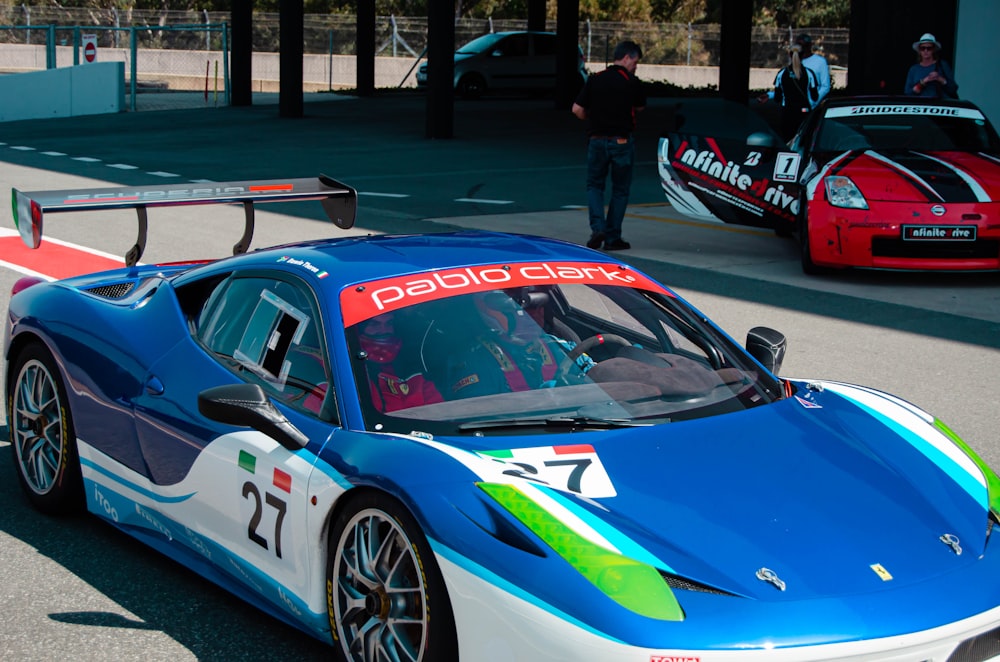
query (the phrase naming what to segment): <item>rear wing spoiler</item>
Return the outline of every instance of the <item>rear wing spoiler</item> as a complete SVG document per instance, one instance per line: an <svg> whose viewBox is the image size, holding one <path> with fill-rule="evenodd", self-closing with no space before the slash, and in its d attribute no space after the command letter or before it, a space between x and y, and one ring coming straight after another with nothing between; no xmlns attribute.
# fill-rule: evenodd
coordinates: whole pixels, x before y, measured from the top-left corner
<svg viewBox="0 0 1000 662"><path fill-rule="evenodd" d="M357 193L355 189L324 175L314 178L242 181L211 183L39 191L27 192L12 189L12 202L14 221L22 240L31 249L39 248L43 233L44 213L131 208L136 209L138 217L138 236L135 244L124 257L127 267L137 264L145 249L147 234L147 208L189 205L242 203L245 214L245 226L243 235L233 248L233 254L246 253L254 233L254 203L319 200L328 218L341 229L353 228L357 209Z"/></svg>

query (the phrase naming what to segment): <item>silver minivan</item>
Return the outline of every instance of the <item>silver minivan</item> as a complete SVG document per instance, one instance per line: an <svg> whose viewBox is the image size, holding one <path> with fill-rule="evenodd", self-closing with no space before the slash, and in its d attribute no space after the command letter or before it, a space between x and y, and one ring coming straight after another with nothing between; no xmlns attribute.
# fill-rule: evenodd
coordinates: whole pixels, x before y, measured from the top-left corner
<svg viewBox="0 0 1000 662"><path fill-rule="evenodd" d="M490 33L474 39L456 50L454 65L454 85L459 95L465 98L477 98L488 92L502 90L535 91L550 91L556 88L556 34L551 32L534 32L520 31ZM425 87L427 83L427 64L423 63L418 69L416 79L418 87ZM579 49L578 65L581 81L585 81L587 74L582 53Z"/></svg>

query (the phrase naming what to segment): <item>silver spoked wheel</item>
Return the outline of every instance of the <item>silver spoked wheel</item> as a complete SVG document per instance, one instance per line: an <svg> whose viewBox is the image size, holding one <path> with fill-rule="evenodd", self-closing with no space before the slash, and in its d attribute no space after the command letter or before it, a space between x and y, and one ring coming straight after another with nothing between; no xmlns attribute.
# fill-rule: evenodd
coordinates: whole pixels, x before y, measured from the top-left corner
<svg viewBox="0 0 1000 662"><path fill-rule="evenodd" d="M24 364L15 382L12 408L11 433L19 470L26 486L35 494L48 495L56 485L66 461L66 442L57 385L46 366L35 358Z"/></svg>
<svg viewBox="0 0 1000 662"><path fill-rule="evenodd" d="M35 508L52 515L81 513L85 505L83 483L72 417L62 379L51 353L41 343L30 343L19 350L10 365L8 387L7 418L18 480L24 492Z"/></svg>
<svg viewBox="0 0 1000 662"><path fill-rule="evenodd" d="M381 509L367 508L356 513L346 524L338 542L333 565L335 592L333 608L342 648L347 659L368 662L387 660L416 661L422 659L429 633L426 587L414 544L397 521Z"/></svg>

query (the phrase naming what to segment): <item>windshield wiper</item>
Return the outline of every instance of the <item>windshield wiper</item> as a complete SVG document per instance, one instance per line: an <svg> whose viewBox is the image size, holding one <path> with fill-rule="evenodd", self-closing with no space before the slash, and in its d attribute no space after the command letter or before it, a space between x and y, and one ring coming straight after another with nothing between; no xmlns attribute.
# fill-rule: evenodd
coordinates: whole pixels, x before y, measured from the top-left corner
<svg viewBox="0 0 1000 662"><path fill-rule="evenodd" d="M643 423L628 419L611 419L580 416L555 416L540 418L515 418L468 422L459 425L457 429L461 432L476 431L490 429L509 429L527 427L545 428L596 429L612 429L650 426L652 423Z"/></svg>

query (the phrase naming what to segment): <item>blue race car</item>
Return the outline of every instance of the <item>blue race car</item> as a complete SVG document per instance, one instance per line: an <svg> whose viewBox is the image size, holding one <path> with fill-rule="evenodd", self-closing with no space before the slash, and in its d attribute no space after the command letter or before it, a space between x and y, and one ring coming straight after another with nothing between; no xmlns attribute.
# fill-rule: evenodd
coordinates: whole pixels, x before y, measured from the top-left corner
<svg viewBox="0 0 1000 662"><path fill-rule="evenodd" d="M313 179L13 193L18 230L29 246L38 247L47 212L136 208L140 235L121 269L50 282L24 277L13 288L5 330L7 417L20 482L33 505L45 513L89 511L309 635L328 642L341 660L632 660L639 662L734 660L987 660L1000 652L1000 542L991 542L1000 515L1000 478L943 422L892 395L844 383L779 378L786 339L766 326L752 329L743 348L666 286L605 254L560 241L488 232L336 238L249 251L255 203L318 199L337 226L349 229L356 213L356 191L327 177ZM142 265L148 210L211 203L243 204L247 228L230 258L195 263Z"/></svg>

